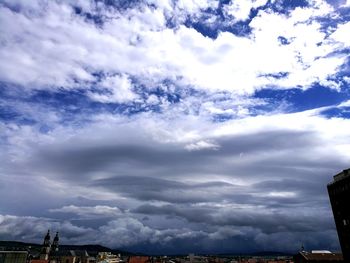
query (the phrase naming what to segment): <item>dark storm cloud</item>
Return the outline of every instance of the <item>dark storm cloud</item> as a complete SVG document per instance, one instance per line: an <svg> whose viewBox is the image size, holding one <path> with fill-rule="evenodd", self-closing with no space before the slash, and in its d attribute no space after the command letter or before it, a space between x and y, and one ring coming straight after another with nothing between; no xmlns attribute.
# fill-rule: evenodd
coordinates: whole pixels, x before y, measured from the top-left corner
<svg viewBox="0 0 350 263"><path fill-rule="evenodd" d="M320 141L315 134L308 132L274 131L238 136L228 136L214 140L221 147L216 150L205 149L198 151L189 151L178 145L169 146L155 141L149 141L137 131L129 131L125 129L119 132L130 134L123 138L111 134L97 142L89 142L88 138L80 138L78 142L73 140L65 144L57 146L53 145L48 148L37 151L33 157L36 169L47 172L48 176L53 175L68 183L78 183L86 187L104 189L117 194L140 201L192 204L207 202L231 202L235 204L260 206L277 209L282 209L288 207L302 207L306 205L317 205L323 207L328 207L328 202L325 185L329 180L329 174L344 163L331 153L326 153L321 163L311 155L317 154ZM250 183L244 185L229 183L243 177ZM94 179L96 173L102 174L104 179ZM215 176L220 176L221 180L214 180ZM108 145L105 141L115 141Z"/></svg>
<svg viewBox="0 0 350 263"><path fill-rule="evenodd" d="M53 217L70 222L72 229L89 229L86 238L91 238L101 232L116 231L125 238L117 244L112 237L96 241L115 246L134 248L141 246L140 240L154 239L155 244L165 238L172 240L162 248L170 250L180 239L187 243L192 237L181 237L187 233L202 238L192 249L221 243L215 240L249 239L251 249L261 249L264 242L270 242L271 246L279 248L278 237L285 236L294 244L293 248L299 245L304 235L321 236L320 231L327 231L333 239L335 232L326 191L326 184L329 180L332 167L344 162L331 152L324 151L320 152L319 144L321 140L314 133L277 130L269 132L256 132L239 136L212 137L208 139L220 146L215 149L185 150L186 143L171 143L167 144L154 140L135 129L120 127L118 131L109 132L100 135L98 140L91 140L92 132L88 131L82 136L77 136L63 142L51 144L47 147L40 145L21 166L31 168L27 178L39 178L44 171L48 178L53 178L70 187L82 187L93 193L98 192L114 194L122 198L111 201L68 200L48 210ZM79 238L73 233L66 233L67 241L78 242ZM309 239L304 242L316 247L324 243ZM123 207L123 213L115 213L114 207ZM104 209L109 212L108 217L100 212ZM135 239L141 233L147 233L140 239ZM323 162L313 157L322 155ZM109 202L109 207L102 207ZM149 220L142 220L146 215ZM158 230L163 234L159 237ZM151 245L144 245L144 249Z"/></svg>
<svg viewBox="0 0 350 263"><path fill-rule="evenodd" d="M37 152L33 158L37 168L47 171L48 175L54 174L69 182L79 182L87 186L93 187L98 186L123 195L141 200L163 201L173 203L190 203L229 200L234 202L270 205L274 207L290 205L295 205L299 202L314 202L323 203L326 196L324 187L329 180L329 174L344 164L339 158L331 153L325 153L322 162L312 156L318 154L319 144L323 143L316 135L308 132L274 131L238 136L228 136L215 140L220 147L216 150L205 149L200 151L187 151L179 145L170 146L154 141L148 141L137 135L137 131L127 131L122 131L135 135L120 139L110 135L98 143L89 143L88 139L80 139L80 142L70 142L66 145L52 146ZM282 192L290 191L296 194L293 198L281 198L277 196L257 197L258 193L268 193L273 191ZM242 177L252 181L252 185L244 186L238 186L228 182ZM103 179L94 179L94 173L104 173ZM212 180L212 176L221 176L225 181ZM205 183L194 183L199 175ZM104 142L109 140L115 141L109 145Z"/></svg>
<svg viewBox="0 0 350 263"><path fill-rule="evenodd" d="M189 173L209 174L213 173L230 175L237 173L251 177L260 176L268 173L280 177L292 167L294 169L307 167L312 162L320 168L325 167L338 167L339 160L335 157L330 156L323 163L306 157L299 153L316 147L321 143L314 134L308 132L274 131L235 136L228 136L216 139L220 149L214 151L210 149L198 151L188 151L179 145L164 144L154 141L149 141L137 131L122 130L114 136L110 134L95 145L94 143L86 144L83 139L79 142L73 141L64 146L53 146L46 149L42 148L36 155L36 159L41 163L37 165L59 170L61 175L75 174L71 179L76 179L83 175L86 179L87 173L110 168L121 168L118 176L122 175L145 176L152 177L156 175L169 177ZM266 151L272 156L266 155L261 161L254 160L256 166L248 167L245 162L241 164L236 162L242 154L253 157L262 155ZM134 134L129 137L124 135L120 140L117 134L123 132ZM136 168L142 166L142 171ZM112 143L106 141L113 139ZM231 163L228 159L233 158ZM275 162L272 165L272 158Z"/></svg>
<svg viewBox="0 0 350 263"><path fill-rule="evenodd" d="M218 181L212 181L209 183L184 183L173 180L138 176L120 176L94 181L91 185L103 187L128 197L135 198L139 200L156 201L160 201L172 203L182 203L186 204L206 202L220 202L222 201L240 204L262 205L265 207L275 208L292 207L296 207L300 205L300 201L303 200L303 206L306 203L323 206L326 197L321 193L325 191L324 185L296 179L289 179L277 181L264 181L250 185L244 186L235 185ZM272 192L281 192L283 196L267 196ZM293 193L293 196L283 197L284 192ZM262 193L266 195L261 196Z"/></svg>
<svg viewBox="0 0 350 263"><path fill-rule="evenodd" d="M112 191L115 191L129 197L135 198L140 200L157 201L163 201L173 203L193 203L211 201L219 201L222 197L214 192L217 190L233 186L230 184L221 182L203 183L193 184L195 183L185 183L172 180L148 177L136 176L119 176L106 179L97 180L92 185L105 187Z"/></svg>
<svg viewBox="0 0 350 263"><path fill-rule="evenodd" d="M279 232L308 232L317 231L318 229L329 230L334 230L334 228L331 216L323 211L326 216L315 218L313 214L292 214L291 211L299 211L295 209L275 210L271 210L267 208L256 208L254 212L250 207L237 207L231 206L218 208L214 206L190 206L166 205L161 206L147 205L143 205L131 211L133 212L148 215L161 215L174 216L186 219L188 222L195 223L202 223L208 226L225 226L248 227L252 227L260 230L261 232L269 234Z"/></svg>

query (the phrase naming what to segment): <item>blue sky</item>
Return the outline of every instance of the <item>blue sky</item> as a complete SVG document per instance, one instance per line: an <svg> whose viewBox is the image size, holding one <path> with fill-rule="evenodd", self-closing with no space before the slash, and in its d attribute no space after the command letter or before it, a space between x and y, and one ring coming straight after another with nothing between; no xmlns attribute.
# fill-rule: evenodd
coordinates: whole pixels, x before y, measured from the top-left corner
<svg viewBox="0 0 350 263"><path fill-rule="evenodd" d="M68 244L98 243L109 247L148 253L232 253L271 250L293 252L301 248L339 250L339 244L325 186L336 172L349 167L350 93L349 55L350 1L214 0L77 1L1 0L0 7L0 239L40 242L47 229L60 232L62 242Z"/></svg>

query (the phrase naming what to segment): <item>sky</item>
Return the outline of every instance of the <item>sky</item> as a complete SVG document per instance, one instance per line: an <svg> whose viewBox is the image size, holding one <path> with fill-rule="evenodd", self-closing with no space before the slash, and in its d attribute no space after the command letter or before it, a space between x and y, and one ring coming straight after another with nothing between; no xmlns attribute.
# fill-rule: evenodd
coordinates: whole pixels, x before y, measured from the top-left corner
<svg viewBox="0 0 350 263"><path fill-rule="evenodd" d="M60 232L62 244L99 244L124 250L159 254L192 253L240 253L262 251L296 252L303 244L306 250L317 249L340 250L326 187L333 175L350 166L350 59L350 1L334 0L129 0L0 0L0 240L12 240L41 243L47 230Z"/></svg>

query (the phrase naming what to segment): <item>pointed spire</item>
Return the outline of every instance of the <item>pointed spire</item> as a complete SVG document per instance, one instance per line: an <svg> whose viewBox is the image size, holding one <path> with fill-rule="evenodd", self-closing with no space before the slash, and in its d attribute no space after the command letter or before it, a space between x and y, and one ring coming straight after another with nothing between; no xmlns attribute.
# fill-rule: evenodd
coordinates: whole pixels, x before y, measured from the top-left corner
<svg viewBox="0 0 350 263"><path fill-rule="evenodd" d="M59 232L56 232L56 237L55 235L54 241L57 241L58 243L59 239L59 235L58 237Z"/></svg>
<svg viewBox="0 0 350 263"><path fill-rule="evenodd" d="M43 245L46 246L50 246L51 242L50 241L51 237L50 236L50 231L49 229L44 239L44 241Z"/></svg>
<svg viewBox="0 0 350 263"><path fill-rule="evenodd" d="M58 237L59 232L56 232L56 236L54 238L52 245L52 251L58 251L59 241L59 235Z"/></svg>
<svg viewBox="0 0 350 263"><path fill-rule="evenodd" d="M40 255L40 259L42 259L47 260L48 258L49 253L50 251L51 243L50 238L51 240L50 235L50 231L49 229L44 239L43 245L41 251Z"/></svg>

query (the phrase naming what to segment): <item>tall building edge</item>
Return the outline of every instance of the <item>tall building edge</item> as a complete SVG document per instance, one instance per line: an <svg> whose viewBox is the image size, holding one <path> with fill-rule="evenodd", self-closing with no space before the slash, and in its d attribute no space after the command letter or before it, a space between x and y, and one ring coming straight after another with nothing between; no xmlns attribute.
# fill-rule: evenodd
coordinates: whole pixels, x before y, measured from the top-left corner
<svg viewBox="0 0 350 263"><path fill-rule="evenodd" d="M333 181L327 185L328 192L333 213L337 231L344 259L344 262L350 262L350 200L350 168L346 170L344 170L333 177Z"/></svg>

